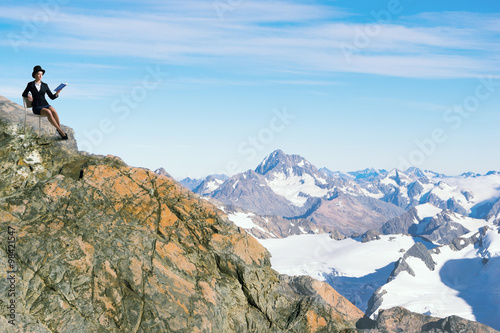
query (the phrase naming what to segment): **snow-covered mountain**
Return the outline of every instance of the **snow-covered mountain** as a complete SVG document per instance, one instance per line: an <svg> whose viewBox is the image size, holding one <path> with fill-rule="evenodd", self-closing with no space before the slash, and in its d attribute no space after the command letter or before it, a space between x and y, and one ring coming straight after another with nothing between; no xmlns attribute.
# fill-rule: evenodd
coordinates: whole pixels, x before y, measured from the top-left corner
<svg viewBox="0 0 500 333"><path fill-rule="evenodd" d="M214 174L208 176L204 178L193 178L187 177L179 181L180 184L192 191L196 193L204 195L213 191L222 183L230 177L224 174Z"/></svg>
<svg viewBox="0 0 500 333"><path fill-rule="evenodd" d="M280 150L276 150L262 161L255 170L256 173L263 175L267 186L275 193L284 197L292 204L298 207L303 207L306 203L308 198L313 197L324 197L331 193L332 186L318 169L302 157L298 155L287 155Z"/></svg>
<svg viewBox="0 0 500 333"><path fill-rule="evenodd" d="M229 179L229 176L222 174L213 174L215 175L210 175L208 176L197 185L192 191L201 195L205 195L211 193L216 190L228 179Z"/></svg>
<svg viewBox="0 0 500 333"><path fill-rule="evenodd" d="M452 314L471 320L475 320L500 330L500 282L498 278L500 274L500 236L498 227L489 227L476 230L462 237L456 239L454 243L418 253L418 251L408 252L395 264L395 268L386 284L380 287L373 297L371 307L367 312L374 315L381 309L390 308L396 304L416 312L442 317Z"/></svg>
<svg viewBox="0 0 500 333"><path fill-rule="evenodd" d="M287 217L292 217L299 216L305 213L312 203L307 201L302 205L298 206L289 201L287 198L277 193L268 185L268 181L266 177L252 170L246 172L234 175L223 183L214 191L206 195L226 205L233 205L252 212L259 215L277 215Z"/></svg>
<svg viewBox="0 0 500 333"><path fill-rule="evenodd" d="M377 230L384 234L406 234L423 237L437 244L448 244L455 238L461 236L488 224L487 220L481 219L477 219L459 214L449 210L444 210L430 203L426 203L414 207L407 212L386 222Z"/></svg>
<svg viewBox="0 0 500 333"><path fill-rule="evenodd" d="M497 314L500 313L500 257L500 228L495 225L489 224L460 237L456 238L448 245L438 246L424 239L407 235L380 235L367 242L362 242L363 237L335 240L325 234L292 236L284 239L267 239L259 241L272 253L271 263L274 269L283 274L296 275L307 275L326 281L358 307L374 317L380 309L387 309L398 305L418 313L429 314L436 317L445 317L453 314L500 329L500 319Z"/></svg>
<svg viewBox="0 0 500 333"><path fill-rule="evenodd" d="M208 177L194 191L199 194L216 200L225 205L238 207L257 216L276 216L288 219L297 219L304 218L325 230L335 229L348 236L354 233L362 233L369 229L381 230L382 225L391 220L399 217L400 222L405 219L405 214L420 205L430 204L442 211L449 211L463 217L499 219L500 202L494 207L496 201L500 199L500 173L490 171L487 175L467 174L455 177L450 177L427 170L423 171L413 167L405 171L394 169L390 171L369 169L346 173L332 172L325 168L319 169L299 155L288 155L280 150L276 150L266 157L256 168L233 176L227 179ZM440 231L448 230L454 228L453 223L444 223L449 214L447 213L428 225L441 224Z"/></svg>
<svg viewBox="0 0 500 333"><path fill-rule="evenodd" d="M306 219L317 225L311 230L330 230L334 229L346 235L379 227L387 220L405 213L403 209L393 204L378 200L384 194L371 184L358 184L353 179L333 178L326 175L301 156L295 155L288 155L279 149L268 156L256 167L255 171L250 170L233 176L220 185L212 192L203 194L225 205L236 206L257 216L278 216L289 220L294 219Z"/></svg>

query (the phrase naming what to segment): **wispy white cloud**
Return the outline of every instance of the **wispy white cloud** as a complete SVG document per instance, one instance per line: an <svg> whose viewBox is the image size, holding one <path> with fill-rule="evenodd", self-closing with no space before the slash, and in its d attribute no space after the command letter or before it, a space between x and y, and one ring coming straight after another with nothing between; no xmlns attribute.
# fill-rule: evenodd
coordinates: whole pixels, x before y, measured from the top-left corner
<svg viewBox="0 0 500 333"><path fill-rule="evenodd" d="M235 1L234 8L226 10L224 18L218 17L212 1L168 2L149 0L141 12L131 12L104 10L94 15L81 13L76 9L67 8L52 17L42 38L33 39L29 44L30 48L53 49L68 53L101 56L134 57L174 64L258 65L279 70L350 72L407 77L437 78L446 77L469 77L500 72L497 53L500 49L496 33L500 16L491 14L451 13L423 14L401 20L408 24L359 24L349 23L349 14L332 7L277 1ZM21 23L26 16L25 7L0 7L0 17ZM3 40L0 45L9 45L8 41ZM463 26L455 22L470 22ZM155 12L147 12L148 8L154 8Z"/></svg>
<svg viewBox="0 0 500 333"><path fill-rule="evenodd" d="M314 86L329 86L343 84L340 82L325 81L315 80L278 80L276 81L271 81L274 83L290 85L295 85Z"/></svg>
<svg viewBox="0 0 500 333"><path fill-rule="evenodd" d="M22 90L15 88L17 87L9 86L0 86L0 96L6 97L10 99L17 99L22 100L21 97Z"/></svg>

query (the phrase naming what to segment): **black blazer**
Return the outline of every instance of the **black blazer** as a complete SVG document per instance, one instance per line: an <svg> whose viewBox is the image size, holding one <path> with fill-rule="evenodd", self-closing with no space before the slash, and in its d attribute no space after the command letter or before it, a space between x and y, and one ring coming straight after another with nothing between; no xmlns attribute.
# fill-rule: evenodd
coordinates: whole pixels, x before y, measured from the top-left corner
<svg viewBox="0 0 500 333"><path fill-rule="evenodd" d="M28 97L28 94L30 91L33 98L32 106L34 108L38 106L44 106L49 105L45 98L45 94L46 92L49 97L49 98L53 100L57 98L59 96L57 96L51 92L47 84L43 82L41 82L41 86L40 91L37 90L35 85L35 81L32 81L27 84L27 86L22 95L24 97Z"/></svg>

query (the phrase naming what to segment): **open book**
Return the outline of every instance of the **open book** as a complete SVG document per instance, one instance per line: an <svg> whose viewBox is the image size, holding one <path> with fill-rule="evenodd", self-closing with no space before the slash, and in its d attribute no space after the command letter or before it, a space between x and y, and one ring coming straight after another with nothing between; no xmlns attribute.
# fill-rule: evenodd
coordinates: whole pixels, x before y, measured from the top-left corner
<svg viewBox="0 0 500 333"><path fill-rule="evenodd" d="M56 92L63 89L67 84L68 86L68 83L62 83L53 91L57 91Z"/></svg>

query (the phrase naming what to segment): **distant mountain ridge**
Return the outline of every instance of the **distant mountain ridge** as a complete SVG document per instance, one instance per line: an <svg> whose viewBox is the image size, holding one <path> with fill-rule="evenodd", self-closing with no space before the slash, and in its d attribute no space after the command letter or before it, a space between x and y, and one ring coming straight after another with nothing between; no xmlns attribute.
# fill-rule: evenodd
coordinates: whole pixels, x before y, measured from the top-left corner
<svg viewBox="0 0 500 333"><path fill-rule="evenodd" d="M391 228L411 233L418 229L406 225L404 214L421 205L431 204L441 211L448 211L463 217L498 219L500 203L495 204L500 198L500 172L491 171L484 175L468 172L458 176L452 177L431 171L411 167L405 171L394 169L389 171L371 168L347 173L330 171L326 168L317 168L300 155L289 155L280 150L275 150L270 154L254 169L230 177L223 175L211 175L200 181L192 190L202 196L216 200L221 206L235 206L255 216L274 216L287 219L306 219L318 226L318 230L336 230L348 236L354 233L363 233L369 229L382 231L384 223L390 222ZM443 233L456 227L452 222L443 220L450 214L446 212L441 219L434 220L433 225ZM185 179L180 182L186 184L191 180ZM402 223L401 227L394 227L398 223ZM290 225L291 231L297 229Z"/></svg>

